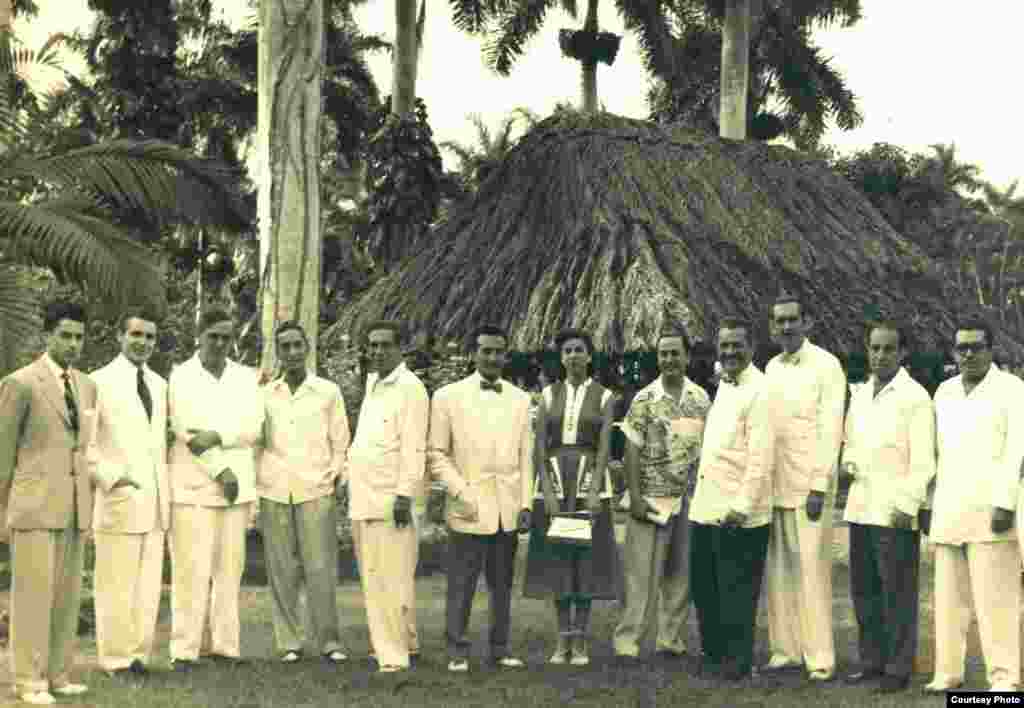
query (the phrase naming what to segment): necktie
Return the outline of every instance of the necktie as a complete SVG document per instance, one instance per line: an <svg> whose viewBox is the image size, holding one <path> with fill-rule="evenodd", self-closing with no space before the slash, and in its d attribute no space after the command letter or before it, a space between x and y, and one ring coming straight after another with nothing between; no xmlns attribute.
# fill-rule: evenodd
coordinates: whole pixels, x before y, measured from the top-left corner
<svg viewBox="0 0 1024 708"><path fill-rule="evenodd" d="M64 383L64 396L68 412L69 421L73 431L79 432L79 411L74 396L68 372L65 370L62 376Z"/></svg>
<svg viewBox="0 0 1024 708"><path fill-rule="evenodd" d="M491 382L485 379L481 379L481 390L491 390L499 394L501 393L502 387L501 383L497 381Z"/></svg>
<svg viewBox="0 0 1024 708"><path fill-rule="evenodd" d="M145 381L143 369L139 366L137 377L137 389L139 397L147 414L147 417L151 422L152 418L153 403L151 395L147 385Z"/></svg>

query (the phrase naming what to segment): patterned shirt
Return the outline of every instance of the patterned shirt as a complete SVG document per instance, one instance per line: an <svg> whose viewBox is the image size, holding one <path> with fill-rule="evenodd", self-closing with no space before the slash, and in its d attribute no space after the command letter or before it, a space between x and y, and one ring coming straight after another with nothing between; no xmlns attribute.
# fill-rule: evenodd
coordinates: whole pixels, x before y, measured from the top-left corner
<svg viewBox="0 0 1024 708"><path fill-rule="evenodd" d="M640 490L645 497L660 498L681 498L692 494L699 462L703 428L711 403L705 390L688 378L684 379L683 394L678 402L667 394L660 377L636 394L620 427L628 440L638 447L640 454Z"/></svg>

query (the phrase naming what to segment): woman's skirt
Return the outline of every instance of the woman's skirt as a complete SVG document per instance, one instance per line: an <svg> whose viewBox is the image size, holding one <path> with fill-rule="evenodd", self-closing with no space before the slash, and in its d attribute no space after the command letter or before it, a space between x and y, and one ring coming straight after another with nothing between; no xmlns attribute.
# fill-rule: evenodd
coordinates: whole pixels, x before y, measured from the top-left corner
<svg viewBox="0 0 1024 708"><path fill-rule="evenodd" d="M523 592L525 597L542 599L571 594L589 596L593 599L610 600L619 599L621 585L619 555L615 538L610 499L602 500L602 509L593 518L591 546L582 546L548 541L547 534L549 523L544 498L535 500L532 516ZM586 511L586 496L577 499L578 471L580 455L587 454L591 463L595 456L593 452L584 448L560 448L551 454L557 459L562 475L564 497L560 502L560 512Z"/></svg>

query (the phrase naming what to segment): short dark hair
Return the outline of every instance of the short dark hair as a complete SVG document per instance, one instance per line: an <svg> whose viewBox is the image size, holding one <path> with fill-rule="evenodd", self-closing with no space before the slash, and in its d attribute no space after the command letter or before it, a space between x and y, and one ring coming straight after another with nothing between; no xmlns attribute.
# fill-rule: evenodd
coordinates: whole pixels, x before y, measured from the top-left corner
<svg viewBox="0 0 1024 708"><path fill-rule="evenodd" d="M904 321L895 319L871 319L866 322L865 331L865 341L868 342L873 331L877 329L882 330L893 331L898 334L900 348L910 350L912 341L910 328Z"/></svg>
<svg viewBox="0 0 1024 708"><path fill-rule="evenodd" d="M308 345L309 342L308 337L303 326L296 320L285 320L280 323L275 330L274 337L275 344L280 335L288 331L298 331L301 335L304 342Z"/></svg>
<svg viewBox="0 0 1024 708"><path fill-rule="evenodd" d="M656 349L660 345L660 341L665 338L671 338L675 337L681 339L685 350L688 354L692 348L691 340L685 330L682 326L666 326L658 334L655 344Z"/></svg>
<svg viewBox="0 0 1024 708"><path fill-rule="evenodd" d="M736 330L743 329L747 343L751 345L753 338L753 326L750 320L739 316L729 316L722 319L719 324L718 331L727 330Z"/></svg>
<svg viewBox="0 0 1024 708"><path fill-rule="evenodd" d="M786 291L782 291L778 295L771 303L769 312L774 317L774 309L776 306L788 304L797 304L798 306L800 318L802 318L804 314L804 307L800 298Z"/></svg>
<svg viewBox="0 0 1024 708"><path fill-rule="evenodd" d="M561 331L555 335L554 341L556 349L560 351L565 342L574 339L582 340L586 345L589 354L593 354L594 350L593 341L589 334L581 330L569 328Z"/></svg>
<svg viewBox="0 0 1024 708"><path fill-rule="evenodd" d="M363 328L363 341L368 342L370 334L375 331L382 330L388 330L394 333L395 343L401 346L406 345L406 331L401 321L395 320L379 319L370 322Z"/></svg>
<svg viewBox="0 0 1024 708"><path fill-rule="evenodd" d="M472 332L470 346L470 351L474 352L478 349L479 343L479 337L484 336L488 336L503 337L507 347L509 342L509 338L506 330L496 325L488 324L479 326Z"/></svg>
<svg viewBox="0 0 1024 708"><path fill-rule="evenodd" d="M160 319L152 308L142 305L132 305L123 309L118 319L118 330L122 333L126 332L128 323L132 319L137 319L153 323L159 325Z"/></svg>
<svg viewBox="0 0 1024 708"><path fill-rule="evenodd" d="M953 335L954 345L955 341L956 333L960 331L982 331L985 333L986 343L991 348L994 344L994 334L993 329L987 320L980 316L976 315L958 317Z"/></svg>
<svg viewBox="0 0 1024 708"><path fill-rule="evenodd" d="M47 304L44 309L43 316L43 331L46 333L52 333L59 324L61 320L68 319L85 325L87 322L87 317L85 309L82 305L74 302L64 301L54 301Z"/></svg>
<svg viewBox="0 0 1024 708"><path fill-rule="evenodd" d="M211 327L224 321L233 322L233 318L227 310L220 308L212 308L202 313L199 323L197 334L201 336L207 330Z"/></svg>

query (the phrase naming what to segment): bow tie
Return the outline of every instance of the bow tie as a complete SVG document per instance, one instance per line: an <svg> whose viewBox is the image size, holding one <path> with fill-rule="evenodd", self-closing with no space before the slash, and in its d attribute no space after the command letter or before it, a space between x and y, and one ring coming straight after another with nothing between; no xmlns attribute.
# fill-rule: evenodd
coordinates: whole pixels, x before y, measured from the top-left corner
<svg viewBox="0 0 1024 708"><path fill-rule="evenodd" d="M502 387L501 383L497 381L491 382L485 379L481 379L481 390L491 390L499 394L501 393Z"/></svg>

